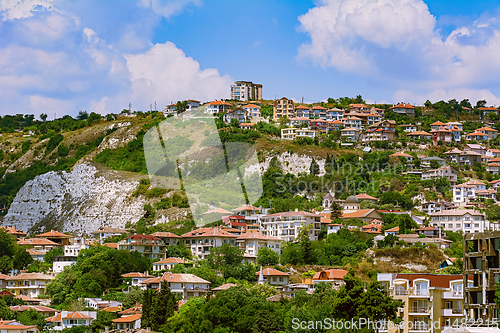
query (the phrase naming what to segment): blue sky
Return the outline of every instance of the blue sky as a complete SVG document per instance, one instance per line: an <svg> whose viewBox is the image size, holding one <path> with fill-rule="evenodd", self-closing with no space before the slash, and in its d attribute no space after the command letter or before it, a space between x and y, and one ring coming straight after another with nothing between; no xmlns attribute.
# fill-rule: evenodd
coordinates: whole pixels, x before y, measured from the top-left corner
<svg viewBox="0 0 500 333"><path fill-rule="evenodd" d="M24 113L29 114L76 115L80 109L103 113L118 112L132 103L133 110L148 110L151 103L157 102L160 109L171 102L191 98L205 101L229 97L229 85L235 80L248 80L263 84L264 99L284 96L307 102L316 102L332 97L361 95L370 102L407 103L468 98L473 102L485 98L490 106L500 104L500 1L418 0L341 0L307 1L148 0L122 1L74 0L53 0L53 11L30 12L6 8L10 2L0 1L0 114Z"/></svg>

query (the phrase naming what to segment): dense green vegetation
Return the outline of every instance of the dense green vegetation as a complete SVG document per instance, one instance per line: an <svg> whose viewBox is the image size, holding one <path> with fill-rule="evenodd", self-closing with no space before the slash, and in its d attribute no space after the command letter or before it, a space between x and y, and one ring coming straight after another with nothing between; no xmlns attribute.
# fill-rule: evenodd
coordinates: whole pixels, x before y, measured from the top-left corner
<svg viewBox="0 0 500 333"><path fill-rule="evenodd" d="M14 269L19 270L23 269L33 262L31 255L27 252L25 246L21 246L17 244L17 239L4 231L3 229L0 229L0 273L10 273L10 270Z"/></svg>

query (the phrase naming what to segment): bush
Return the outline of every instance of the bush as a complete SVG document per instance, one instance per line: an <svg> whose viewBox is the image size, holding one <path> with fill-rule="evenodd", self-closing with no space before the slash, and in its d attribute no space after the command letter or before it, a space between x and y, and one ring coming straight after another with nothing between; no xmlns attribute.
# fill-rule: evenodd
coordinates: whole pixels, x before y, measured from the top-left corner
<svg viewBox="0 0 500 333"><path fill-rule="evenodd" d="M171 199L167 197L162 199L154 205L157 210L163 209L167 209L171 207Z"/></svg>
<svg viewBox="0 0 500 333"><path fill-rule="evenodd" d="M182 196L177 194L174 194L172 200L172 206L180 208L187 208L191 207L189 205L188 199L186 196Z"/></svg>
<svg viewBox="0 0 500 333"><path fill-rule="evenodd" d="M167 190L162 188L158 188L154 187L146 192L145 195L148 199L159 197L163 195L167 192Z"/></svg>
<svg viewBox="0 0 500 333"><path fill-rule="evenodd" d="M49 140L46 147L45 156L49 154L51 152L61 143L64 138L61 134L57 134L53 136L49 139Z"/></svg>

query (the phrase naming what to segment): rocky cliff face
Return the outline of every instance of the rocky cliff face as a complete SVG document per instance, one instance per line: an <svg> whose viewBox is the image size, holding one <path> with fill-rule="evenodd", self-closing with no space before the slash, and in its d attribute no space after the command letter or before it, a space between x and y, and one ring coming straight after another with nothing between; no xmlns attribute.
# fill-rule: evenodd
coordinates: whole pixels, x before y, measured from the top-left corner
<svg viewBox="0 0 500 333"><path fill-rule="evenodd" d="M7 214L4 218L2 224L14 226L25 231L36 232L41 232L53 229L78 235L88 234L101 226L118 227L123 228L127 222L137 222L144 214L144 204L149 202L143 196L133 197L132 194L137 187L139 180L146 176L132 173L116 171L105 168L96 163L87 161L75 166L71 172L51 172L38 176L24 185L17 194ZM260 166L262 174L269 167L269 163L273 156L277 156L283 167L283 172L297 175L302 172L309 173L309 168L312 160L310 156L285 153L267 156ZM183 220L187 215L190 209L176 209L158 214L155 223L166 223L173 220ZM324 174L324 160L317 159L321 175ZM108 140L103 142L103 146L111 144ZM257 170L247 170L252 172Z"/></svg>
<svg viewBox="0 0 500 333"><path fill-rule="evenodd" d="M88 234L102 225L106 226L123 227L127 221L136 221L143 216L144 198L129 199L138 184L138 175L128 175L110 170L100 170L98 166L91 162L87 162L76 166L71 172L50 172L39 176L25 184L17 194L8 212L3 221L3 225L12 225L22 230L41 231L54 229L62 231L68 231L78 234Z"/></svg>

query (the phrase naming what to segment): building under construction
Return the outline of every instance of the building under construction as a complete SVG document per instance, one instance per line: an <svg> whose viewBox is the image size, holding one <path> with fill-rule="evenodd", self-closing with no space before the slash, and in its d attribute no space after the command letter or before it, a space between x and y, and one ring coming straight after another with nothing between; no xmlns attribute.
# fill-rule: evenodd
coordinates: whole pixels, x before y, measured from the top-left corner
<svg viewBox="0 0 500 333"><path fill-rule="evenodd" d="M464 308L468 320L474 321L476 323L481 322L485 325L498 320L498 306L495 302L495 293L499 279L500 270L499 266L500 262L499 250L500 246L500 231L489 231L480 233L468 233L464 235ZM473 275L473 282L466 283L465 277Z"/></svg>

